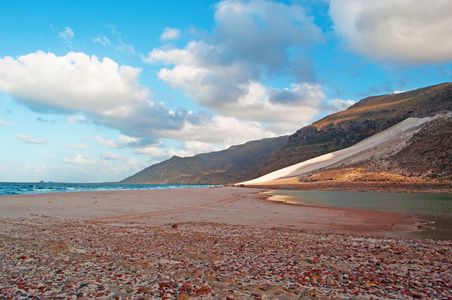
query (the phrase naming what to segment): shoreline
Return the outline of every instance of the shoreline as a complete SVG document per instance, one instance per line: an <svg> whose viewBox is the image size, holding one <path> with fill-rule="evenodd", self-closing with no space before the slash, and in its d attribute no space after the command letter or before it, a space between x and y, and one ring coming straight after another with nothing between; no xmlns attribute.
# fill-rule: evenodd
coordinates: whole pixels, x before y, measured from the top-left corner
<svg viewBox="0 0 452 300"><path fill-rule="evenodd" d="M397 237L408 237L413 232L417 232L425 226L424 222L406 214L358 209L323 207L319 206L297 206L295 210L291 205L267 199L267 195L261 195L266 189L247 189L231 187L222 188L155 190L117 191L102 191L0 196L0 218L13 217L47 216L60 218L102 222L129 223L136 223L159 226L167 224L191 222L209 222L260 227L265 228L280 227L336 233L356 233Z"/></svg>
<svg viewBox="0 0 452 300"><path fill-rule="evenodd" d="M418 185L420 184L407 184L389 183L385 184L377 183L379 184L370 183L366 184L360 183L354 184L330 183L332 182L324 183L308 183L300 182L294 183L292 179L286 181L288 182L282 180L274 183L252 184L232 185L237 187L276 190L289 190L312 191L329 191L333 192L337 191L352 192L364 192L387 193L427 193L448 194L452 194L452 183L445 183L441 185L437 183Z"/></svg>

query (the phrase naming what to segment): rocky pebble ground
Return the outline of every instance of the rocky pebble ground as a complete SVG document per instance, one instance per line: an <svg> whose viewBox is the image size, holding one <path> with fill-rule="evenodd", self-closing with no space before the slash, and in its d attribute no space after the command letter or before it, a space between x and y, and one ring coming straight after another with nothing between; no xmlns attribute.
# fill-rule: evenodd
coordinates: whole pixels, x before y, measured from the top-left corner
<svg viewBox="0 0 452 300"><path fill-rule="evenodd" d="M350 234L330 234L278 228L271 229L208 223L187 223L156 227L133 224L112 224L58 219L41 217L23 219L0 219L0 299L254 299L452 299L452 241L399 239Z"/></svg>

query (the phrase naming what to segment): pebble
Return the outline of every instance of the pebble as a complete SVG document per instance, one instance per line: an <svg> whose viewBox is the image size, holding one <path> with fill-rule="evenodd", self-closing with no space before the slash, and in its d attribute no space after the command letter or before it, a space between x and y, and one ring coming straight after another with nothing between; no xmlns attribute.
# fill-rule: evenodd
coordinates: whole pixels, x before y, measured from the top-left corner
<svg viewBox="0 0 452 300"><path fill-rule="evenodd" d="M418 299L452 299L452 242L435 240L379 238L355 234L330 234L281 228L270 229L209 223L182 223L159 227L136 224L115 224L33 217L28 219L0 219L0 299L190 299Z"/></svg>

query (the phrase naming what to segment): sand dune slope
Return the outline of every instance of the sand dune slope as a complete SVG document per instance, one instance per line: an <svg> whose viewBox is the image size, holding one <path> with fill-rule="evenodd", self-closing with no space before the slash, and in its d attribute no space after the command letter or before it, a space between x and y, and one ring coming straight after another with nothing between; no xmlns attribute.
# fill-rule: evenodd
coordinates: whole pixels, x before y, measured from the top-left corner
<svg viewBox="0 0 452 300"><path fill-rule="evenodd" d="M239 183L246 185L261 184L280 179L294 177L323 168L355 162L361 161L373 157L383 157L397 152L401 150L409 139L426 123L444 115L440 114L433 117L419 118L409 118L382 132L376 134L350 147L323 155L299 163L273 172L252 180Z"/></svg>

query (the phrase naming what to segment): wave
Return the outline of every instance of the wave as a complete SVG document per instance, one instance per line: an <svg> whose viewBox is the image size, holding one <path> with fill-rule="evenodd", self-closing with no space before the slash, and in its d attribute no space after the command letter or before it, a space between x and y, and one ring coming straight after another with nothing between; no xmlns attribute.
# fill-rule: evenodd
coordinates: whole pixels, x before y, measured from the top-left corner
<svg viewBox="0 0 452 300"><path fill-rule="evenodd" d="M0 195L36 194L41 193L71 192L92 191L104 191L127 190L141 190L164 189L191 188L204 188L215 187L212 185L163 185L141 184L125 184L103 183L44 183L0 183Z"/></svg>

